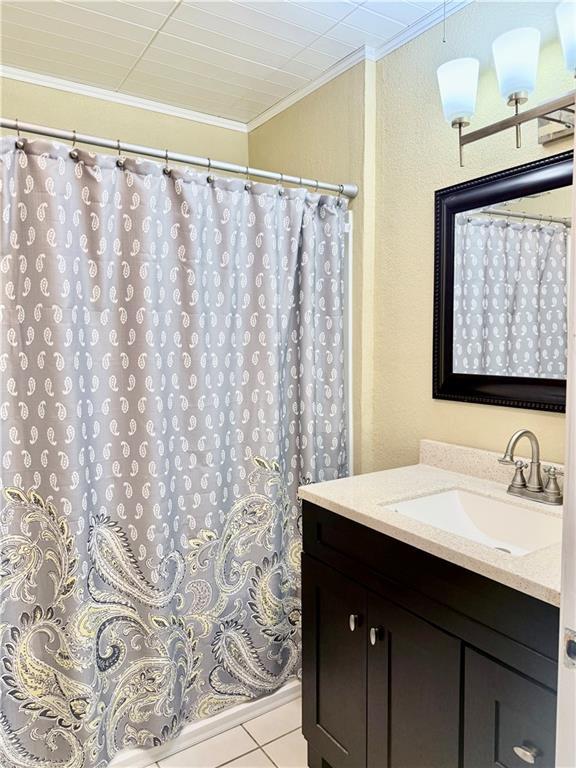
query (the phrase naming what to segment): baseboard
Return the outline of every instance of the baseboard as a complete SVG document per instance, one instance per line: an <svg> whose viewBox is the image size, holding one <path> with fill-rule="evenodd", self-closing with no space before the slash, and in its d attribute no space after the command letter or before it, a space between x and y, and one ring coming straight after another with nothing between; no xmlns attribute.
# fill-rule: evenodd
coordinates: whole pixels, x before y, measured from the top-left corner
<svg viewBox="0 0 576 768"><path fill-rule="evenodd" d="M177 738L158 747L146 750L139 749L125 750L119 753L108 768L146 768L152 763L166 758L180 751L221 733L297 698L301 695L301 683L297 680L292 680L270 695L231 708L208 719L195 722L186 726Z"/></svg>

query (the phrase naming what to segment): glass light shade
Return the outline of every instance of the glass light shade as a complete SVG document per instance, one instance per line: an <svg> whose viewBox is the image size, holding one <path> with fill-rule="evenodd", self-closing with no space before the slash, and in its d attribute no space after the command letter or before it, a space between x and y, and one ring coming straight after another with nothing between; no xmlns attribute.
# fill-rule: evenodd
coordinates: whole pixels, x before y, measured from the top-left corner
<svg viewBox="0 0 576 768"><path fill-rule="evenodd" d="M474 58L460 58L445 63L438 68L437 75L444 115L449 124L456 120L469 120L475 111L479 70L479 61Z"/></svg>
<svg viewBox="0 0 576 768"><path fill-rule="evenodd" d="M537 74L540 43L540 31L534 28L525 27L512 30L498 37L492 44L493 56L501 95L507 100L515 94L529 94L534 90Z"/></svg>
<svg viewBox="0 0 576 768"><path fill-rule="evenodd" d="M556 7L556 18L563 51L567 69L576 74L576 4L575 0L564 0Z"/></svg>

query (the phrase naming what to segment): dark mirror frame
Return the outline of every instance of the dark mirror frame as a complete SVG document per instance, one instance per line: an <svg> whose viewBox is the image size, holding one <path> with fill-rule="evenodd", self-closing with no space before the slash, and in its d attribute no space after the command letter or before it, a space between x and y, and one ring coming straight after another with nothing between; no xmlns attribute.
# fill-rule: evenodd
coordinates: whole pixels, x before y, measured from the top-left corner
<svg viewBox="0 0 576 768"><path fill-rule="evenodd" d="M536 193L571 185L573 170L573 151L563 153L436 191L435 196L435 276L434 299L433 378L433 398L559 412L565 412L566 384L565 380L453 373L453 298L455 217L458 213Z"/></svg>

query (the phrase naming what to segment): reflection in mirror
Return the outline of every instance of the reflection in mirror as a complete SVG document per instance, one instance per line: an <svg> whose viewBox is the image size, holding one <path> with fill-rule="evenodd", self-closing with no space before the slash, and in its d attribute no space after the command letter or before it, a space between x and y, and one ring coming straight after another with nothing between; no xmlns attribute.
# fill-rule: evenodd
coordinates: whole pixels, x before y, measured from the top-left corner
<svg viewBox="0 0 576 768"><path fill-rule="evenodd" d="M567 268L570 239L572 186L565 186L553 190L458 213L455 220L454 245L453 343L453 369L454 373L556 379L565 379L567 362Z"/></svg>

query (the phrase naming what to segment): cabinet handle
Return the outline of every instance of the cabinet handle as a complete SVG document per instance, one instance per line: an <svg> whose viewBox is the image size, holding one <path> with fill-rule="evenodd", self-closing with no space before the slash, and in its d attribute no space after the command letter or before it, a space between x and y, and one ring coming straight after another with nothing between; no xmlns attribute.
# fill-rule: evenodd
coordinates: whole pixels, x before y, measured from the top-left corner
<svg viewBox="0 0 576 768"><path fill-rule="evenodd" d="M523 761L531 765L535 764L536 760L541 754L540 750L536 747L532 745L522 744L524 745L513 747L513 752Z"/></svg>
<svg viewBox="0 0 576 768"><path fill-rule="evenodd" d="M356 614L350 614L349 619L349 625L350 631L354 632L357 628L359 623L359 616Z"/></svg>
<svg viewBox="0 0 576 768"><path fill-rule="evenodd" d="M372 627L370 630L369 634L370 642L372 646L375 646L377 642L380 638L381 633L379 627Z"/></svg>

